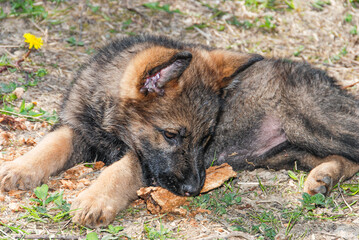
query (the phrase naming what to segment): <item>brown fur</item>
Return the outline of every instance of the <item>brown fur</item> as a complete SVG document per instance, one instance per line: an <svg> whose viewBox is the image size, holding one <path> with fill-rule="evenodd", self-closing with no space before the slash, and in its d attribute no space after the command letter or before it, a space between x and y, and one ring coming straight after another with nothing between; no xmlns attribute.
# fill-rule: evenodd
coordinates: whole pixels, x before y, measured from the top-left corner
<svg viewBox="0 0 359 240"><path fill-rule="evenodd" d="M12 189L21 189L21 190L34 188L47 180L49 176L57 173L63 169L72 150L72 130L68 127L64 126L47 135L34 149L13 161L2 163L0 170L0 182L1 191L8 191Z"/></svg>
<svg viewBox="0 0 359 240"><path fill-rule="evenodd" d="M0 188L5 191L13 189L30 189L45 181L48 177L81 161L101 160L110 166L102 173L94 184L80 194L72 205L75 222L92 227L107 225L114 219L119 210L123 209L134 198L139 187L149 185L159 185L179 195L197 195L204 184L206 168L213 164L229 163L236 169L252 169L260 167L275 169L292 169L295 163L301 169L312 169L305 184L305 191L311 194L320 193L327 194L339 180L349 178L359 170L359 103L355 98L338 87L334 80L321 71L306 64L280 60L264 59L258 55L214 49L199 45L187 44L161 37L149 36L141 36L115 41L103 49L79 70L71 90L66 97L60 115L61 121L55 129L30 152L12 162L0 165Z"/></svg>

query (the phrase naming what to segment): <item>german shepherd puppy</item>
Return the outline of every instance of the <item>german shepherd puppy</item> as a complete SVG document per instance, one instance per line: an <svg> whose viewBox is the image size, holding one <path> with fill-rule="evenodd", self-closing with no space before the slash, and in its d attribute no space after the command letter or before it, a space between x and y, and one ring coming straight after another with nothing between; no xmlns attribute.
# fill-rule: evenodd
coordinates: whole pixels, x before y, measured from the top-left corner
<svg viewBox="0 0 359 240"><path fill-rule="evenodd" d="M305 192L326 194L341 179L349 178L359 171L359 101L336 85L336 81L325 73L306 64L284 60L265 59L259 55L220 50L199 45L183 43L163 37L145 35L115 41L105 47L79 70L71 90L65 98L60 117L60 122L34 149L13 161L4 163L0 167L0 186L3 191L14 189L31 189L45 181L49 177L82 161L101 160L110 165L89 188L79 194L72 206L75 222L92 227L107 225L114 219L119 210L124 209L136 196L136 191L142 186L159 185L178 195L191 196L199 194L205 179L205 169L213 163L220 164L227 162L236 169L252 169L260 167L275 169L292 168L295 162L300 169L312 169L305 184Z"/></svg>

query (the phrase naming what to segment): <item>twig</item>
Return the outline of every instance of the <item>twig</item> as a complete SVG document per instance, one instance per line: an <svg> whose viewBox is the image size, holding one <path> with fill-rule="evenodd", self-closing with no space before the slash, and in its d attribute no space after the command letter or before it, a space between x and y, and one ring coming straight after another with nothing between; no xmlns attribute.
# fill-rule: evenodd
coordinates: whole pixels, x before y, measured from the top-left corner
<svg viewBox="0 0 359 240"><path fill-rule="evenodd" d="M219 239L225 239L233 237L239 237L250 240L255 239L254 237L248 234L240 232L232 232L232 233L220 235L221 234L216 234L208 236L209 237L204 237L204 238L200 236L200 237L194 239L208 240Z"/></svg>
<svg viewBox="0 0 359 240"><path fill-rule="evenodd" d="M66 223L62 228L63 231L72 221L72 219L70 219L70 220L66 222Z"/></svg>
<svg viewBox="0 0 359 240"><path fill-rule="evenodd" d="M4 110L1 110L0 108L0 113L4 113L13 115L19 117L29 119L35 120L41 122L46 122L50 124L52 124L52 123L46 120L42 119L39 117L34 117L32 116L19 114L17 113Z"/></svg>
<svg viewBox="0 0 359 240"><path fill-rule="evenodd" d="M9 68L13 68L14 67L18 68L22 67L19 65L28 57L31 52L31 49L29 49L29 51L23 56L24 57L16 61L15 66L13 65L5 65L1 68L0 69L0 73L1 73Z"/></svg>
<svg viewBox="0 0 359 240"><path fill-rule="evenodd" d="M4 233L4 236L9 237L12 239L15 239L13 238L0 229L0 233L1 231L3 235Z"/></svg>
<svg viewBox="0 0 359 240"><path fill-rule="evenodd" d="M339 192L343 200L346 205L350 210L350 212L353 212L353 210L350 205L349 205L345 199L341 188L340 189L340 184L343 179L343 177L341 177L341 178L338 182L338 186Z"/></svg>
<svg viewBox="0 0 359 240"><path fill-rule="evenodd" d="M145 19L146 21L150 22L150 19L144 14L143 14L134 8L129 5L129 1L127 0L125 2L125 8L129 11L133 12L137 14L141 17Z"/></svg>
<svg viewBox="0 0 359 240"><path fill-rule="evenodd" d="M0 45L0 48L17 48L20 46L14 45Z"/></svg>
<svg viewBox="0 0 359 240"><path fill-rule="evenodd" d="M52 239L59 239L70 240L83 239L87 236L82 235L78 236L74 236L58 235L49 235L31 234L27 235L15 234L17 235L12 235L10 236L16 239Z"/></svg>
<svg viewBox="0 0 359 240"><path fill-rule="evenodd" d="M349 85L341 87L343 88L341 89L346 89L354 86L359 83L359 81L355 82Z"/></svg>
<svg viewBox="0 0 359 240"><path fill-rule="evenodd" d="M209 41L212 41L211 36L203 31L197 27L194 26L194 29L200 33L202 35Z"/></svg>

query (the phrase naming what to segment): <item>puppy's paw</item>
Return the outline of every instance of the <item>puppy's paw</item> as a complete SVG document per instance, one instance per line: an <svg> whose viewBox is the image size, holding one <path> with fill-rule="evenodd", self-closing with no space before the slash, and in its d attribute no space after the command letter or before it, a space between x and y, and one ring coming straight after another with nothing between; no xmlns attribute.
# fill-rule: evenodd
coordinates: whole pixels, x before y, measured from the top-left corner
<svg viewBox="0 0 359 240"><path fill-rule="evenodd" d="M311 195L314 195L318 193L321 193L325 195L329 193L332 188L333 184L333 182L332 177L327 174L322 174L318 175L309 175L304 185L304 192L305 192Z"/></svg>
<svg viewBox="0 0 359 240"><path fill-rule="evenodd" d="M116 215L120 209L117 202L112 199L108 196L104 196L98 192L91 191L91 189L87 189L79 194L79 195L72 204L71 208L73 217L72 219L75 223L92 228L103 226L107 226L115 219Z"/></svg>
<svg viewBox="0 0 359 240"><path fill-rule="evenodd" d="M321 193L325 195L329 193L334 185L338 182L339 178L339 175L337 163L333 161L334 162L329 162L323 163L314 168L310 173L304 185L304 192L305 192L311 195L314 195L318 193Z"/></svg>
<svg viewBox="0 0 359 240"><path fill-rule="evenodd" d="M44 173L38 169L34 168L35 167L30 166L22 161L18 161L14 160L9 162L2 163L0 166L0 191L8 191L17 189L24 190L29 190L41 184L44 179Z"/></svg>

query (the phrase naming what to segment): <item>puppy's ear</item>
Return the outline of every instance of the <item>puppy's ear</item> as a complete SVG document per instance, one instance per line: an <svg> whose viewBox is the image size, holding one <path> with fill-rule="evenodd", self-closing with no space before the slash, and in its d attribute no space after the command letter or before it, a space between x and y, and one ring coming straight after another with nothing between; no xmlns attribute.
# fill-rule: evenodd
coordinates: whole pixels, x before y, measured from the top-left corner
<svg viewBox="0 0 359 240"><path fill-rule="evenodd" d="M128 62L120 81L121 88L119 89L120 97L124 99L141 99L145 97L150 93L156 93L150 95L153 97L159 95L163 95L165 91L165 85L174 79L179 78L184 71L189 65L193 56L190 52L158 46L154 46L138 52Z"/></svg>
<svg viewBox="0 0 359 240"><path fill-rule="evenodd" d="M260 55L256 54L242 53L233 52L222 50L214 50L209 52L212 63L213 63L212 68L215 68L215 70L218 75L217 81L213 87L218 90L225 88L232 83L236 76L249 67L253 64L259 61L265 59Z"/></svg>
<svg viewBox="0 0 359 240"><path fill-rule="evenodd" d="M181 75L188 66L192 58L192 53L185 51L179 52L173 55L170 60L159 65L149 70L146 75L145 80L143 87L141 87L140 92L146 94L149 92L155 92L160 95L164 95L164 87L166 83L181 76Z"/></svg>

